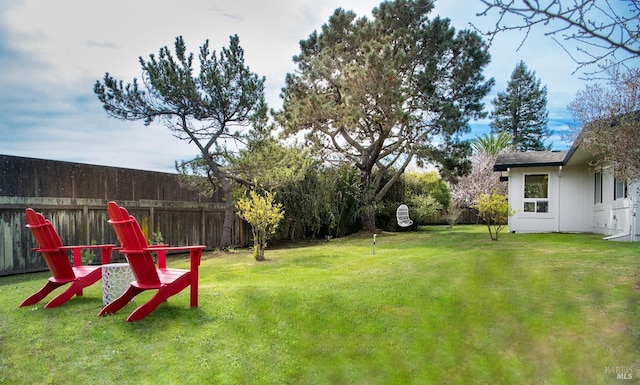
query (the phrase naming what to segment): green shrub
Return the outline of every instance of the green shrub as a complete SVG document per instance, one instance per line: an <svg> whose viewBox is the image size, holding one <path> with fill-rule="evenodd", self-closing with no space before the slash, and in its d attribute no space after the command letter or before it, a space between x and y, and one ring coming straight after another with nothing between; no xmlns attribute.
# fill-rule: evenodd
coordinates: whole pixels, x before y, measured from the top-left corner
<svg viewBox="0 0 640 385"><path fill-rule="evenodd" d="M507 225L509 217L515 213L508 204L507 196L499 194L480 194L477 204L473 206L479 211L479 215L487 226L491 239L497 242L499 232Z"/></svg>
<svg viewBox="0 0 640 385"><path fill-rule="evenodd" d="M250 224L252 229L254 244L254 256L256 260L261 261L265 260L264 253L267 246L267 241L268 237L274 234L280 222L284 216L284 212L282 209L282 204L274 204L274 195L267 191L262 195L258 194L255 190L251 189L248 195L240 199L236 204L240 216Z"/></svg>

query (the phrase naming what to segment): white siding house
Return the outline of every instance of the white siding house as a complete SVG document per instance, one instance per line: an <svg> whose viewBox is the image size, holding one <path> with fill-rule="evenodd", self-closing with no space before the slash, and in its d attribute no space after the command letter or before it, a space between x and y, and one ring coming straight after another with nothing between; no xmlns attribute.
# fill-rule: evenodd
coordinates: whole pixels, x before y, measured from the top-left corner
<svg viewBox="0 0 640 385"><path fill-rule="evenodd" d="M623 182L615 180L611 171L606 170L602 173L591 173L589 167L590 156L581 149L577 143L567 152L532 152L505 154L498 157L493 171L501 171L508 183L508 200L516 214L509 218L509 231L516 232L592 232L607 235L609 239L632 241L640 240L640 217L636 215L640 192L640 183L636 183L632 186L626 186Z"/></svg>

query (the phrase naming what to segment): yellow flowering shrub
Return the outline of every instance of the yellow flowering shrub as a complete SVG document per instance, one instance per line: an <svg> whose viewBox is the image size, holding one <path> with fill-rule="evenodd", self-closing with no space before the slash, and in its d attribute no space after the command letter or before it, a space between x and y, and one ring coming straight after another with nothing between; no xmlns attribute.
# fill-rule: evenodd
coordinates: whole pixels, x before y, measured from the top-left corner
<svg viewBox="0 0 640 385"><path fill-rule="evenodd" d="M284 217L284 212L282 208L282 204L274 203L274 195L267 191L262 195L252 189L242 198L236 202L236 207L241 218L248 222L251 226L252 230L254 245L253 249L255 259L259 261L265 260L264 253L267 246L267 241L268 237L274 234L277 228L279 223Z"/></svg>

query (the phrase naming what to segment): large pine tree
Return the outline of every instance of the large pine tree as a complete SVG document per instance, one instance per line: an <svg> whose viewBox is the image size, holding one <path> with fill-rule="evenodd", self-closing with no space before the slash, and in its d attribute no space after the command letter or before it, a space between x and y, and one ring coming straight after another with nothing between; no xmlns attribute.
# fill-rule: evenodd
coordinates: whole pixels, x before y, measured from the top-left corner
<svg viewBox="0 0 640 385"><path fill-rule="evenodd" d="M467 30L457 31L450 25L450 20L429 15L434 6L432 0L397 0L383 2L372 11L372 18L358 17L353 12L337 9L320 31L313 32L308 39L300 42L301 53L293 58L298 70L287 75L286 85L283 89L283 110L275 116L288 136L305 138L307 144L331 161L355 165L361 173L361 221L364 230L375 230L375 207L413 160L438 164L449 175L460 175L470 167L466 158L468 147L459 137L469 131L469 120L485 116L482 100L493 84L493 79L485 80L482 72L490 59L487 46L475 32Z"/></svg>
<svg viewBox="0 0 640 385"><path fill-rule="evenodd" d="M547 90L546 86L541 87L541 79L536 79L535 72L528 69L524 62L520 60L512 73L506 92L499 92L497 96L492 102L494 109L491 115L492 120L490 124L492 133L508 132L512 137L513 147L520 151L542 151L550 149L551 145L545 145L544 140L549 137L551 133L547 126L548 121L547 100Z"/></svg>

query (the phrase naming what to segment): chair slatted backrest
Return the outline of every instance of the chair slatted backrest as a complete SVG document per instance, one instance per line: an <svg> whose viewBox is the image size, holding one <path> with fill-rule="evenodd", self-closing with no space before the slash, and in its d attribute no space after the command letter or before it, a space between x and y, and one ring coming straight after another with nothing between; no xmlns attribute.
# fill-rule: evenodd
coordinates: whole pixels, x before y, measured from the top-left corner
<svg viewBox="0 0 640 385"><path fill-rule="evenodd" d="M407 205L403 204L397 208L397 209L396 213L398 222L408 222L410 219Z"/></svg>
<svg viewBox="0 0 640 385"><path fill-rule="evenodd" d="M59 248L64 245L52 224L40 213L35 212L32 208L27 208L25 211L27 223L26 227L30 229L38 245L37 251L41 253L53 277L60 280L72 280L76 277L74 273L66 251Z"/></svg>
<svg viewBox="0 0 640 385"><path fill-rule="evenodd" d="M149 248L146 239L135 217L131 216L125 208L121 207L116 202L109 202L107 210L109 217L109 222L113 227L122 248L121 252L124 253L138 283L142 285L160 285L160 281L156 269L151 252L143 250Z"/></svg>

